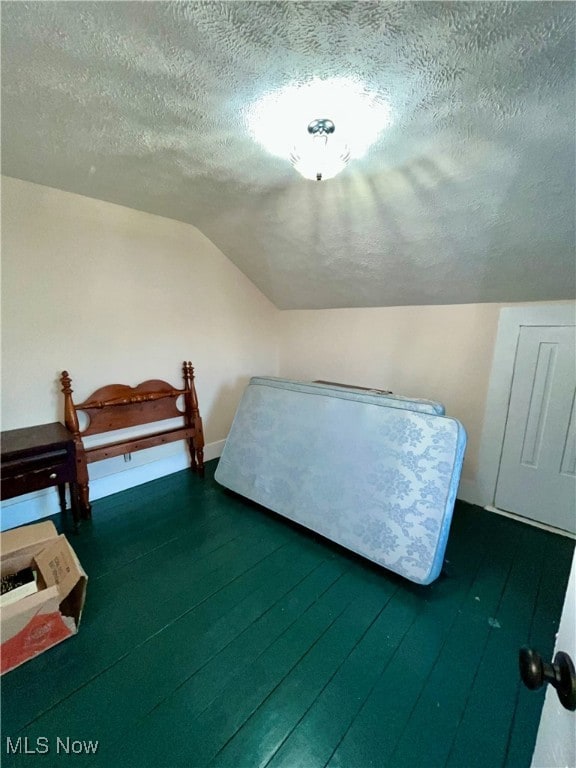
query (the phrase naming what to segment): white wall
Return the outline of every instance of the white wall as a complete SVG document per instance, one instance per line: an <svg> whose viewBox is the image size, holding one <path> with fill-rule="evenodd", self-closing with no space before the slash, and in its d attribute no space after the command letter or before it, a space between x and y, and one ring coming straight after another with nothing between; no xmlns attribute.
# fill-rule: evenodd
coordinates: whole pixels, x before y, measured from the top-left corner
<svg viewBox="0 0 576 768"><path fill-rule="evenodd" d="M403 394L439 400L468 430L468 445L459 496L474 503L490 504L477 490L478 456L490 373L500 310L505 305L489 304L353 309L278 311L244 275L198 230L187 224L9 178L3 178L2 282L2 430L62 420L62 398L57 379L64 368L72 374L75 400L81 401L97 387L112 382L136 384L150 376L180 383L182 359L191 359L196 369L198 390L207 441L206 458L218 456L243 388L251 375L275 375L305 379L319 378L387 389ZM135 454L129 465L120 458L91 465L93 499L186 466L187 456L181 443ZM56 511L56 493L51 492L5 502L6 518L13 522Z"/></svg>
<svg viewBox="0 0 576 768"><path fill-rule="evenodd" d="M241 393L251 374L277 374L277 311L264 295L194 226L6 177L2 178L2 430L63 420L63 401L58 382L60 372L66 368L72 376L75 401L80 402L99 386L114 382L135 385L148 378L161 378L180 385L182 360L190 359L195 367L198 395L204 423L208 458L219 455L220 443L226 436ZM129 465L121 457L91 466L91 477L104 479L91 484L93 499L187 465L183 442L135 454ZM57 510L56 491L11 500L3 505L4 526Z"/></svg>
<svg viewBox="0 0 576 768"><path fill-rule="evenodd" d="M287 378L306 379L321 379L391 390L398 394L432 399L444 403L448 415L458 418L467 429L468 443L458 497L473 503L490 504L492 499L482 499L477 490L478 459L490 373L501 304L469 304L462 305L290 311L281 311L279 325L280 375Z"/></svg>

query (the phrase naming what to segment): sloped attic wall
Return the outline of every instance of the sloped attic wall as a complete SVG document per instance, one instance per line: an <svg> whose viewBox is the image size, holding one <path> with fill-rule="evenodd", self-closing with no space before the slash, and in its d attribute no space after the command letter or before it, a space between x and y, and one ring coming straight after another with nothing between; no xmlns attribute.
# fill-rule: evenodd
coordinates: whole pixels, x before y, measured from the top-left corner
<svg viewBox="0 0 576 768"><path fill-rule="evenodd" d="M190 358L196 370L196 383L204 422L208 459L218 455L246 382L253 373L277 373L276 331L278 312L260 291L194 226L26 182L4 177L2 187L2 430L63 420L63 400L57 380L64 368L72 375L74 396L79 403L98 387L108 383L136 384L148 378L161 378L177 385L182 382L181 361ZM90 476L103 478L91 484L94 498L187 466L185 444L175 443L135 454L127 465L121 457L94 464ZM29 515L50 514L56 507L56 492L41 496Z"/></svg>
<svg viewBox="0 0 576 768"><path fill-rule="evenodd" d="M267 374L306 379L319 378L391 389L402 394L434 398L445 403L448 413L463 421L469 438L460 497L478 503L490 503L474 494L487 390L500 308L499 304L278 311L194 226L5 177L3 185L3 374L2 427L7 429L62 419L62 398L56 378L65 366L72 372L75 395L81 400L103 382L135 383L154 375L178 383L182 358L191 358L196 367L198 389L209 445L207 458L218 456L242 391L250 375ZM129 465L120 459L93 465L92 471L104 476L91 486L101 496L178 469L186 464L185 451L174 445L135 455ZM41 502L44 515L55 509L56 495Z"/></svg>

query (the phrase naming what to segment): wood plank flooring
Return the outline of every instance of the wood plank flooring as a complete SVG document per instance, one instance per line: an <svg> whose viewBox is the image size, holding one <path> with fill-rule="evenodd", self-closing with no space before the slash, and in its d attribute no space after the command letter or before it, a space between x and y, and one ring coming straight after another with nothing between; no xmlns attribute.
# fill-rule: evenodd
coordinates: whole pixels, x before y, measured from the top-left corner
<svg viewBox="0 0 576 768"><path fill-rule="evenodd" d="M529 768L544 692L530 692L518 682L517 651L525 643L551 658L574 546L573 542L460 502L456 506L443 576L430 587L417 587L222 489L212 478L216 462L208 463L205 481L185 471L93 503L94 521L69 537L90 578L80 634L2 678L2 766L67 765L173 768L177 766L231 768L366 768L373 767ZM86 754L81 742L99 742L96 753Z"/></svg>

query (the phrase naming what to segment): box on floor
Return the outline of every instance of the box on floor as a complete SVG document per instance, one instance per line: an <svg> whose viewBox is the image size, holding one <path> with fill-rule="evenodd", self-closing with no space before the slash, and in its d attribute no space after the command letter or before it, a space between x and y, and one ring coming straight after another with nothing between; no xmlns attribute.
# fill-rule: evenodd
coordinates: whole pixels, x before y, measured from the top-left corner
<svg viewBox="0 0 576 768"><path fill-rule="evenodd" d="M1 537L0 554L1 575L16 573L30 567L37 572L38 591L2 607L0 611L1 659L0 674L7 672L75 634L78 630L86 593L87 576L71 546L64 535L59 535L52 521L21 527L4 532Z"/></svg>

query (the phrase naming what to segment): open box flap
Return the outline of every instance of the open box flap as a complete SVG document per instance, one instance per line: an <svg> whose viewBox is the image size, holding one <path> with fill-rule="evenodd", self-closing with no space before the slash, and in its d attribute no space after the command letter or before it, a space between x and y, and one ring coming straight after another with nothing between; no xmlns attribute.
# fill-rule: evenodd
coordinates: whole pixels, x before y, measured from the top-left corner
<svg viewBox="0 0 576 768"><path fill-rule="evenodd" d="M0 537L0 554L3 559L19 550L27 548L34 545L46 542L58 536L57 530L52 521L45 521L37 524L24 526L3 532Z"/></svg>
<svg viewBox="0 0 576 768"><path fill-rule="evenodd" d="M0 570L2 575L16 573L24 568L32 566L35 556L43 550L48 544L56 539L58 534L54 525L51 521L15 529L2 533L0 538L1 550Z"/></svg>
<svg viewBox="0 0 576 768"><path fill-rule="evenodd" d="M86 581L87 577L75 554L64 535L60 535L40 552L34 558L39 571L47 587L57 585L61 601L66 598L81 579Z"/></svg>

